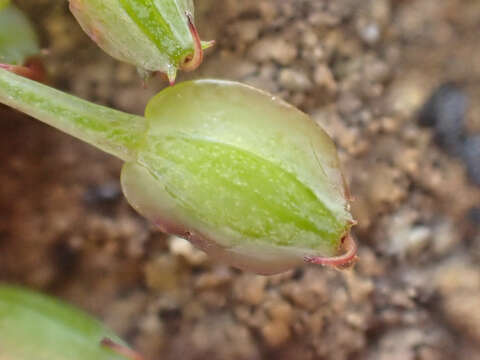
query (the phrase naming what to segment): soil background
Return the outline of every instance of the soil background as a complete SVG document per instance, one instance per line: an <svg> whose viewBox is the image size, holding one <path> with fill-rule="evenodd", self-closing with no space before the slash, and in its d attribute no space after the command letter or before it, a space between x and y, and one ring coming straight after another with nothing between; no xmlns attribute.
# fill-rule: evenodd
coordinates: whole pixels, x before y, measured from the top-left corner
<svg viewBox="0 0 480 360"><path fill-rule="evenodd" d="M346 359L405 360L480 359L480 191L466 171L477 165L467 164L435 140L435 128L418 126L418 111L438 86L453 80L469 101L464 120L468 135L480 133L480 0L198 0L196 18L203 38L218 40L198 71L177 79L212 77L239 80L267 90L294 104L314 118L335 140L354 199L353 212L359 223L353 231L360 245L359 262L352 271L339 272L311 265L273 277L256 276L215 263L181 239L160 233L132 210L122 196L118 181L121 162L34 120L5 108L0 109L0 281L22 284L62 298L98 316L149 359L253 360L258 359ZM40 32L52 85L84 98L140 115L149 98L167 84L158 76L144 88L134 68L109 58L84 35L68 10L66 0L20 0L15 2L28 13Z"/></svg>

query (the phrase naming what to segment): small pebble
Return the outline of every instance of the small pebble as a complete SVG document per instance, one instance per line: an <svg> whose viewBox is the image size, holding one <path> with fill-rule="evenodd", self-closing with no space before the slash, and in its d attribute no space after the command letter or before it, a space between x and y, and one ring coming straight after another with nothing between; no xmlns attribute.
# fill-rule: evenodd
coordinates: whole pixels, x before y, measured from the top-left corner
<svg viewBox="0 0 480 360"><path fill-rule="evenodd" d="M366 44L373 45L379 41L380 37L380 30L379 26L375 23L371 22L372 23L367 23L359 25L359 27L358 31L361 38Z"/></svg>
<svg viewBox="0 0 480 360"><path fill-rule="evenodd" d="M95 205L96 204L108 202L113 202L119 199L121 195L121 190L118 182L109 182L102 184L89 186L84 196L85 201L89 204Z"/></svg>
<svg viewBox="0 0 480 360"><path fill-rule="evenodd" d="M122 193L119 183L114 181L96 185L92 185L88 187L83 196L84 201L86 205L106 215L111 213L114 209L117 202L121 199Z"/></svg>
<svg viewBox="0 0 480 360"><path fill-rule="evenodd" d="M147 263L144 267L145 281L148 288L161 292L175 291L179 287L181 275L180 266L176 259L165 255L162 255Z"/></svg>
<svg viewBox="0 0 480 360"><path fill-rule="evenodd" d="M338 86L335 79L333 74L329 68L329 67L323 64L321 64L316 67L314 74L314 80L315 84L321 88L326 90L330 94L334 94L337 92Z"/></svg>
<svg viewBox="0 0 480 360"><path fill-rule="evenodd" d="M312 85L311 81L304 72L294 70L290 69L283 69L279 75L279 82L282 87L289 90L296 91L306 91L311 89Z"/></svg>
<svg viewBox="0 0 480 360"><path fill-rule="evenodd" d="M264 338L268 344L272 347L276 347L284 343L289 339L290 335L290 330L285 323L276 321L272 321L264 325L261 330Z"/></svg>
<svg viewBox="0 0 480 360"><path fill-rule="evenodd" d="M200 250L196 248L188 241L182 238L175 236L171 236L168 240L168 244L170 252L175 255L182 257L192 266L199 266L207 262L208 258L206 254Z"/></svg>
<svg viewBox="0 0 480 360"><path fill-rule="evenodd" d="M279 37L278 38L272 37L265 37L253 45L250 51L250 56L254 59L259 62L266 62L269 60L273 60L284 66L291 64L294 61L298 54L297 48L286 40Z"/></svg>
<svg viewBox="0 0 480 360"><path fill-rule="evenodd" d="M267 284L267 279L266 277L249 274L246 274L240 277L239 277L234 287L234 295L237 299L246 304L254 306L261 304L265 297L265 288Z"/></svg>

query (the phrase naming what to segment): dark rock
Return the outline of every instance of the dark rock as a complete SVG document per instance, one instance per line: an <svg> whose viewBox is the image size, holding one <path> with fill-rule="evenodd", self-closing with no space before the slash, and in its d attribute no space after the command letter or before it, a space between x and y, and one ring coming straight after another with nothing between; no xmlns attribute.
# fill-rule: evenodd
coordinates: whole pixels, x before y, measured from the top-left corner
<svg viewBox="0 0 480 360"><path fill-rule="evenodd" d="M464 143L462 149L461 155L464 161L471 179L476 185L480 186L480 135L476 135L467 138Z"/></svg>
<svg viewBox="0 0 480 360"><path fill-rule="evenodd" d="M114 181L101 184L92 185L88 187L84 194L84 200L87 205L92 208L104 213L109 213L115 206L121 198L122 192L119 183Z"/></svg>
<svg viewBox="0 0 480 360"><path fill-rule="evenodd" d="M458 86L452 83L445 83L436 89L419 112L419 121L420 125L434 128L435 135L435 139L440 146L444 147L447 152L454 154L458 154L461 148L461 144L463 139L464 127L464 120L468 105L468 97Z"/></svg>
<svg viewBox="0 0 480 360"><path fill-rule="evenodd" d="M468 217L471 222L475 225L479 227L480 227L480 206L479 206L471 209L470 210L468 213Z"/></svg>

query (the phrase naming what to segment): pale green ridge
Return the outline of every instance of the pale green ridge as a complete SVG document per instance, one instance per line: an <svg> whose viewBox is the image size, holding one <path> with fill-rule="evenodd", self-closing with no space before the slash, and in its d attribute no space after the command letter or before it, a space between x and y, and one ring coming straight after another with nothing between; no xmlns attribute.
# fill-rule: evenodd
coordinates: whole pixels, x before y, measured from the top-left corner
<svg viewBox="0 0 480 360"><path fill-rule="evenodd" d="M330 210L326 208L310 189L298 180L295 175L285 171L280 167L250 152L225 144L178 135L151 138L139 149L138 162L148 168L180 206L194 218L220 230L226 227L238 234L237 241L240 243L250 241L280 246L289 246L308 249L329 248L333 252L338 246L339 240L347 228L347 224L340 222ZM230 247L239 243L229 243Z"/></svg>
<svg viewBox="0 0 480 360"><path fill-rule="evenodd" d="M39 83L22 77L0 68L0 102L17 109L37 119L84 141L93 145L106 152L125 160L134 159L136 149L145 132L147 124L144 118L115 110L89 102Z"/></svg>
<svg viewBox="0 0 480 360"><path fill-rule="evenodd" d="M21 65L29 56L37 55L40 51L36 34L31 24L22 12L13 5L8 5L9 1L4 0L0 2L0 62L15 65Z"/></svg>
<svg viewBox="0 0 480 360"><path fill-rule="evenodd" d="M103 338L107 337L119 343L124 344L122 340L98 321L78 309L47 296L14 286L0 285L0 360L126 360L123 356L116 355L111 351L102 347L100 343Z"/></svg>
<svg viewBox="0 0 480 360"><path fill-rule="evenodd" d="M181 27L188 30L188 26L185 21L187 15L178 13L178 9L175 5L175 1L162 1L159 3L152 0L119 0L120 4L146 36L157 46L161 53L166 53L174 65L178 66L185 56L189 54L193 51L193 43L187 48L180 46L179 40L183 40L176 37L172 28L177 28L177 33Z"/></svg>
<svg viewBox="0 0 480 360"><path fill-rule="evenodd" d="M327 134L304 113L269 94L245 85L234 82L214 80L198 80L193 82L184 82L164 90L158 94L148 103L145 113L151 124L148 133L149 137L184 134L191 134L196 137L227 145L253 153L290 173L295 175L299 181L312 190L317 198L342 222L350 223L352 218L348 210L348 202L345 197L345 189L335 146Z"/></svg>
<svg viewBox="0 0 480 360"><path fill-rule="evenodd" d="M164 16L165 21L169 24L170 28L177 40L181 45L182 48L187 48L193 51L193 42L192 35L189 29L188 20L186 14L189 13L193 18L194 14L194 7L192 2L181 0L166 1L162 0L153 0L154 3L159 12L168 16Z"/></svg>

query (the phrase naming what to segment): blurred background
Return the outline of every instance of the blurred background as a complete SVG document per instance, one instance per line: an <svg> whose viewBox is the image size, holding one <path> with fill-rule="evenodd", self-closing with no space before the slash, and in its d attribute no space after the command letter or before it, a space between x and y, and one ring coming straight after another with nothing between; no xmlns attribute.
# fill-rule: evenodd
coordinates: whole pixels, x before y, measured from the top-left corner
<svg viewBox="0 0 480 360"><path fill-rule="evenodd" d="M480 134L480 0L196 0L197 20L202 38L218 41L197 72L180 78L216 77L242 81L276 94L307 112L334 138L355 200L352 211L359 223L353 231L360 245L359 260L353 271L340 272L311 265L273 277L256 276L214 263L184 241L158 232L130 208L122 196L118 180L121 162L23 115L1 107L0 113L0 281L22 284L60 297L98 316L150 359L254 360L259 359L363 359L386 360L480 359ZM86 37L69 12L66 0L17 0L40 31L43 47L49 51L45 59L53 86L98 103L141 114L149 98L167 84L157 77L144 88L134 68L109 58Z"/></svg>

